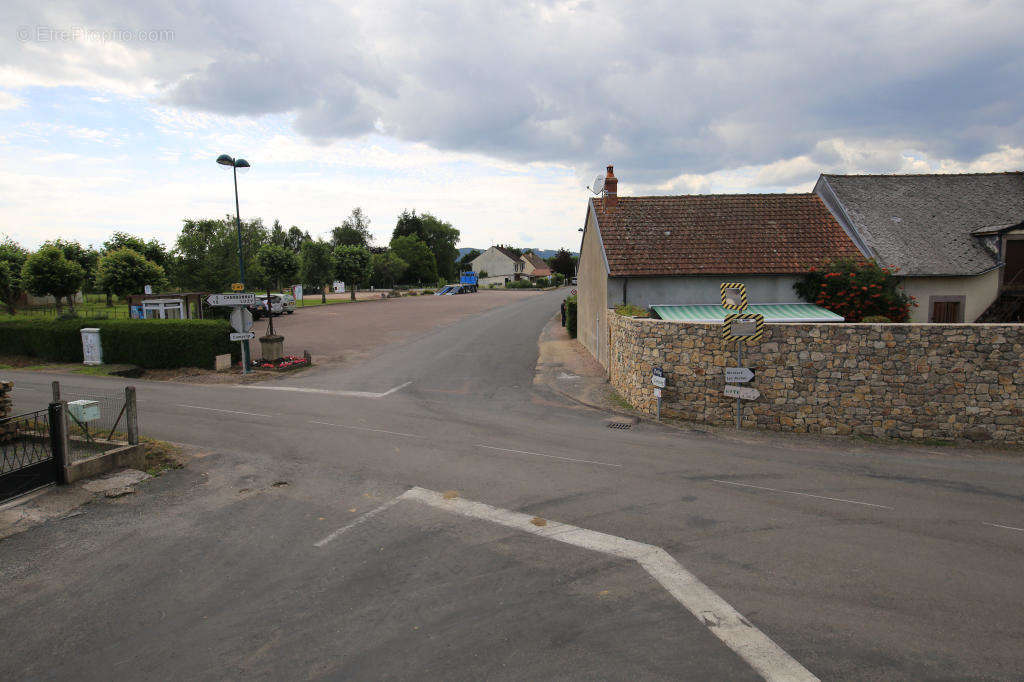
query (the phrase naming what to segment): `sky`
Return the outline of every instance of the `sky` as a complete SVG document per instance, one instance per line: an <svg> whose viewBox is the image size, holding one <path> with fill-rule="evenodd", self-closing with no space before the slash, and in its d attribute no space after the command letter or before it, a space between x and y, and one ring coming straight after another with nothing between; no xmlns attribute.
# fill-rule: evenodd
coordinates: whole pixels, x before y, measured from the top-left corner
<svg viewBox="0 0 1024 682"><path fill-rule="evenodd" d="M116 229L172 244L184 217L220 217L235 210L231 173L214 163L220 153L246 158L253 168L239 178L241 214L325 235L358 205L369 215L376 243L385 244L402 209L434 213L462 230L461 246L485 247L493 243L576 250L594 175L614 163L621 195L809 191L820 172L984 172L1024 169L1024 2L995 0L765 0L760 2L452 1L391 0L290 3L232 0L130 3L119 0L6 0L0 10L0 232L32 248L57 236L98 245Z"/></svg>

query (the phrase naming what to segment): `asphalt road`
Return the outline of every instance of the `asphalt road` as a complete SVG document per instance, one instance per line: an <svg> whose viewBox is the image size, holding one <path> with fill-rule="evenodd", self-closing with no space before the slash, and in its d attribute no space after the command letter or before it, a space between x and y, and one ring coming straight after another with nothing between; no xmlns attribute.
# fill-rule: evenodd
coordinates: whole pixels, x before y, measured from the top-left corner
<svg viewBox="0 0 1024 682"><path fill-rule="evenodd" d="M251 387L137 382L143 434L199 446L201 454L188 467L143 484L140 495L87 505L81 515L49 522L0 542L1 677L101 679L348 678L543 679L743 679L792 673L794 664L823 679L1018 678L1024 668L1024 462L1019 458L746 434L714 436L643 423L628 430L609 430L606 414L576 405L532 384L539 331L557 308L560 292L516 301L386 348L365 363ZM51 376L14 371L17 409L45 404ZM112 378L62 378L68 390L114 392L126 383ZM744 645L758 635L774 647ZM458 494L431 498L417 489Z"/></svg>

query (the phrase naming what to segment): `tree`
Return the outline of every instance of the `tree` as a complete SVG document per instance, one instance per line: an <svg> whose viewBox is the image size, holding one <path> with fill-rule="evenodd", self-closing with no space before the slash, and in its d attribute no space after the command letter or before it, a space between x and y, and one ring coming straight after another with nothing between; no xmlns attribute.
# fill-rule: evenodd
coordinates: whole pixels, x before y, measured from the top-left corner
<svg viewBox="0 0 1024 682"><path fill-rule="evenodd" d="M288 234L284 229L279 220L275 219L270 230L269 237L269 243L278 246L286 246Z"/></svg>
<svg viewBox="0 0 1024 682"><path fill-rule="evenodd" d="M460 231L453 227L451 223L440 219L426 212L419 217L424 235L423 241L427 244L434 256L438 277L446 281L450 281L456 279L458 252L456 246L460 237Z"/></svg>
<svg viewBox="0 0 1024 682"><path fill-rule="evenodd" d="M234 215L220 219L185 219L175 247L175 262L173 272L177 285L187 290L200 291L222 291L228 289L231 283L239 281L238 262L238 242ZM244 261L247 281L258 282L262 274L256 256L260 248L269 241L269 233L260 218L241 222Z"/></svg>
<svg viewBox="0 0 1024 682"><path fill-rule="evenodd" d="M158 240L154 239L147 241L127 233L118 231L113 233L110 239L103 243L103 251L107 252L123 248L132 249L150 261L166 270L170 262L170 256L168 251Z"/></svg>
<svg viewBox="0 0 1024 682"><path fill-rule="evenodd" d="M355 292L359 285L369 279L371 254L365 246L349 245L340 245L333 250L334 269L335 277L350 286L354 301Z"/></svg>
<svg viewBox="0 0 1024 682"><path fill-rule="evenodd" d="M295 225L289 228L285 242L285 246L298 256L301 252L303 244L312 240L308 231L304 231Z"/></svg>
<svg viewBox="0 0 1024 682"><path fill-rule="evenodd" d="M459 260L460 271L469 271L471 268L471 262L480 255L482 252L477 249L472 249L462 256Z"/></svg>
<svg viewBox="0 0 1024 682"><path fill-rule="evenodd" d="M74 311L74 296L79 289L85 275L83 268L77 263L66 258L61 248L53 245L45 245L27 258L22 269L21 277L24 287L35 296L52 295L55 299L58 313L63 314L61 298L68 297L72 315Z"/></svg>
<svg viewBox="0 0 1024 682"><path fill-rule="evenodd" d="M321 239L303 243L300 258L300 278L304 286L308 285L313 290L320 290L322 298L322 303L326 303L325 287L331 282L334 267L331 244Z"/></svg>
<svg viewBox="0 0 1024 682"><path fill-rule="evenodd" d="M388 250L382 253L372 253L370 262L371 276L370 281L373 286L381 288L391 288L400 280L408 268L408 264L392 251Z"/></svg>
<svg viewBox="0 0 1024 682"><path fill-rule="evenodd" d="M25 249L9 238L5 238L0 244L0 269L5 270L6 274L2 275L4 279L0 284L0 300L7 307L9 314L16 314L15 304L24 290L21 278L22 269L28 255Z"/></svg>
<svg viewBox="0 0 1024 682"><path fill-rule="evenodd" d="M523 255L523 250L517 247L510 245L502 245L500 244L495 246L500 249L503 249L514 254L517 259Z"/></svg>
<svg viewBox="0 0 1024 682"><path fill-rule="evenodd" d="M394 228L392 238L407 236L414 236L425 242L426 238L421 218L417 216L415 210L404 210L399 217Z"/></svg>
<svg viewBox="0 0 1024 682"><path fill-rule="evenodd" d="M131 294L141 293L147 283L158 291L167 287L167 280L163 268L147 259L141 254L129 248L120 248L108 252L99 260L97 282L101 289L123 298Z"/></svg>
<svg viewBox="0 0 1024 682"><path fill-rule="evenodd" d="M336 246L347 245L368 247L373 239L369 228L370 220L359 206L352 210L349 217L345 219L341 225L332 229L332 244Z"/></svg>
<svg viewBox="0 0 1024 682"><path fill-rule="evenodd" d="M794 284L793 288L803 299L843 316L847 322L858 322L868 316L882 316L893 322L906 322L909 318L911 308L917 305L913 298L899 288L900 281L896 274L897 269L881 267L873 260L865 261L854 258L843 258L827 263L823 269L814 268Z"/></svg>
<svg viewBox="0 0 1024 682"><path fill-rule="evenodd" d="M427 244L414 235L394 237L391 242L391 248L395 255L407 263L408 267L402 280L403 283L433 283L437 281L437 271L434 256Z"/></svg>
<svg viewBox="0 0 1024 682"><path fill-rule="evenodd" d="M561 247L548 261L550 269L554 272L562 274L566 278L572 278L575 274L577 259L567 250Z"/></svg>
<svg viewBox="0 0 1024 682"><path fill-rule="evenodd" d="M257 261L260 267L267 290L273 283L279 291L282 281L292 280L299 271L298 259L293 252L285 246L271 243L262 246L257 255Z"/></svg>

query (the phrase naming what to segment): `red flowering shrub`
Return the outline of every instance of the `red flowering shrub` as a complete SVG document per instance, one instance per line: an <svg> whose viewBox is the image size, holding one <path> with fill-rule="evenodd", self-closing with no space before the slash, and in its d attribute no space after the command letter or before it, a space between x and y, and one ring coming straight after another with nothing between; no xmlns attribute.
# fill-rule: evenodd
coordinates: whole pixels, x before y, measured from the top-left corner
<svg viewBox="0 0 1024 682"><path fill-rule="evenodd" d="M862 261L854 259L840 259L827 264L824 269L813 269L802 277L794 286L794 290L803 299L843 316L847 322L859 322L869 316L883 316L894 322L906 322L909 318L910 308L918 306L913 298L900 289L895 267L881 267L874 261Z"/></svg>

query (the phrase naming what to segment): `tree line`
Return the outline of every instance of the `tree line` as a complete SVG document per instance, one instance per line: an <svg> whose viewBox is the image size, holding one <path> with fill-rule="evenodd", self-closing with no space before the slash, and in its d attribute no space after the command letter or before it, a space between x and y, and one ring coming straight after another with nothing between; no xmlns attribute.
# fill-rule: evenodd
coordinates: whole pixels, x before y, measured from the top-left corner
<svg viewBox="0 0 1024 682"><path fill-rule="evenodd" d="M63 239L50 240L33 253L6 237L0 244L0 299L12 315L23 293L54 296L61 311L65 302L73 312L76 292L105 293L109 305L113 298L141 292L148 283L156 292L172 287L182 291L223 291L239 280L238 233L234 216L220 218L186 219L172 248L118 230L98 248ZM388 246L373 246L368 216L357 206L341 224L331 230L330 240L316 239L296 225L286 229L276 219L269 229L260 218L240 222L245 283L250 289L277 289L292 283L302 283L307 290L322 292L333 280L341 280L354 287L389 287L408 284L435 284L454 280L458 276L457 248L460 232L449 223L428 213L405 210L398 218Z"/></svg>

